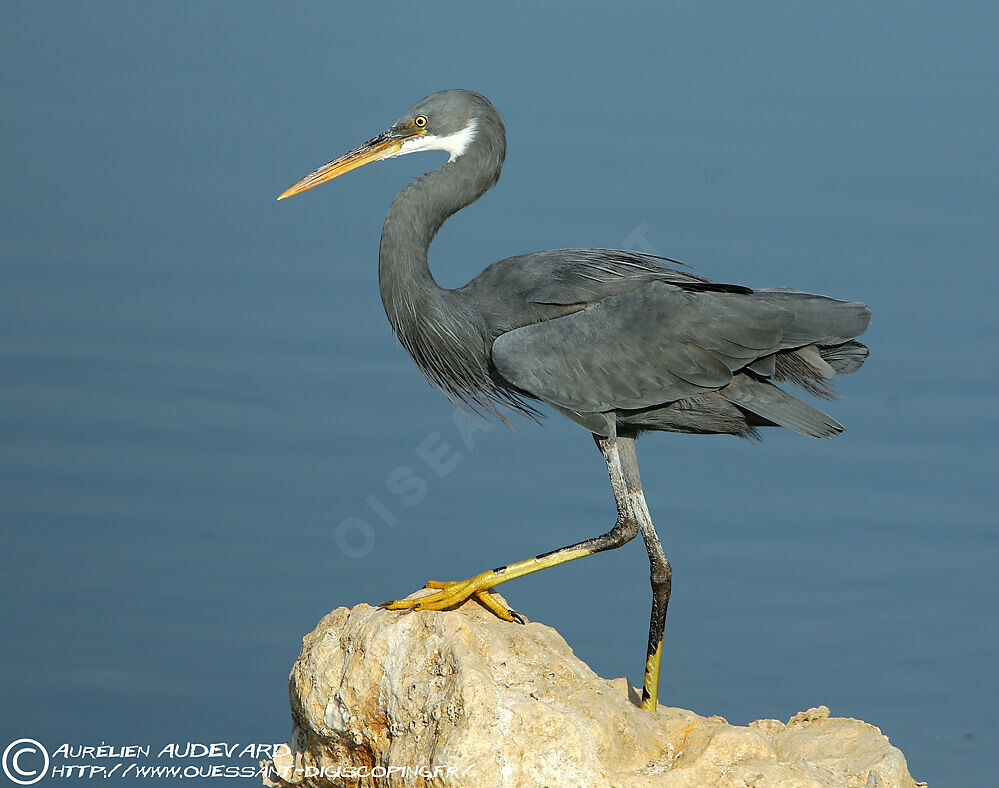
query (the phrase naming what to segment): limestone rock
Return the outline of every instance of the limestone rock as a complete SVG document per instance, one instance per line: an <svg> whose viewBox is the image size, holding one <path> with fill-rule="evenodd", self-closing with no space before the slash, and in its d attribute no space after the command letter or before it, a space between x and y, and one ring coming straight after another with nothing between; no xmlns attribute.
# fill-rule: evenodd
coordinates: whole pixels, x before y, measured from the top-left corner
<svg viewBox="0 0 999 788"><path fill-rule="evenodd" d="M902 755L875 726L854 719L830 718L828 708L818 707L796 715L787 723L762 719L745 726L731 726L721 717L704 717L683 709L662 707L654 714L637 708L637 694L624 679L604 680L578 659L556 631L539 623L512 624L501 621L472 601L453 611L397 613L363 605L331 611L306 638L289 680L294 727L289 752L263 764L271 770L264 783L271 786L537 786L560 788L677 786L916 788Z"/></svg>

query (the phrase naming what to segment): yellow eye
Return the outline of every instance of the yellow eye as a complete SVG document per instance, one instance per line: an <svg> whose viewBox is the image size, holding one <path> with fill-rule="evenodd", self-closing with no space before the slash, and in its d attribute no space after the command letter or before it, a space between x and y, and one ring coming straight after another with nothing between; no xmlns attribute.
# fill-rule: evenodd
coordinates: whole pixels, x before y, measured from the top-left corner
<svg viewBox="0 0 999 788"><path fill-rule="evenodd" d="M420 115L415 118L413 122L416 127L421 129L426 127L428 120L426 116Z"/></svg>

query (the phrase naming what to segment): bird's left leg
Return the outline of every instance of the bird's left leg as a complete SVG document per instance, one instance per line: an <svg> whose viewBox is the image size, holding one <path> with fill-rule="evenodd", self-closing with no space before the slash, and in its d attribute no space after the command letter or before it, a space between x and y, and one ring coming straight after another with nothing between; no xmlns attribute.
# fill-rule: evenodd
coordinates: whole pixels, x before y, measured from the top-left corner
<svg viewBox="0 0 999 788"><path fill-rule="evenodd" d="M644 540L650 563L650 578L653 596L649 630L647 656L643 684L641 708L652 711L657 708L658 689L665 622L671 590L671 568L653 524L642 489L634 438L629 441L621 440L621 459L629 506Z"/></svg>
<svg viewBox="0 0 999 788"><path fill-rule="evenodd" d="M435 593L416 598L386 602L381 605L389 610L444 610L455 606L474 596L499 617L509 621L516 620L517 614L507 608L490 593L491 588L507 581L551 567L623 545L638 534L639 526L629 503L622 457L630 452L633 457L634 438L602 437L595 435L596 442L604 457L614 492L618 513L614 527L605 534L553 551L482 573L466 580L446 583L432 582L425 587L436 589Z"/></svg>

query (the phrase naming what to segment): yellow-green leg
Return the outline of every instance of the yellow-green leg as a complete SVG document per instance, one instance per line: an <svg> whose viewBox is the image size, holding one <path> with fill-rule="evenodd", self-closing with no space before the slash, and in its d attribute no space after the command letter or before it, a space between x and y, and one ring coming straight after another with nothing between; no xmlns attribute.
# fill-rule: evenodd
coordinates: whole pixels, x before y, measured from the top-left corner
<svg viewBox="0 0 999 788"><path fill-rule="evenodd" d="M412 599L399 600L382 603L382 607L392 610L412 609L417 610L444 610L455 606L474 596L501 619L515 621L516 613L503 605L488 591L499 584L609 548L620 544L612 544L602 547L595 544L601 540L609 540L614 534L614 529L607 534L578 544L485 572L463 581L440 582L431 580L424 587L438 589L435 593ZM636 527L631 534L621 544L633 537L638 532Z"/></svg>
<svg viewBox="0 0 999 788"><path fill-rule="evenodd" d="M650 581L653 595L642 696L642 708L654 711L657 707L657 696L660 673L665 622L671 590L671 568L654 527L642 490L636 456L632 454L633 463L625 462L626 481L630 506L643 537L650 564Z"/></svg>
<svg viewBox="0 0 999 788"><path fill-rule="evenodd" d="M386 602L381 606L393 610L442 610L457 606L473 596L500 618L511 622L520 617L488 592L501 583L557 565L623 545L641 531L650 559L653 596L653 604L649 635L649 645L643 684L642 709L652 710L656 709L664 625L670 590L670 568L652 524L641 487L633 436L595 437L597 444L605 458L618 510L618 516L613 528L603 535L528 559L487 571L466 580L445 583L432 581L426 585L436 592L416 598Z"/></svg>

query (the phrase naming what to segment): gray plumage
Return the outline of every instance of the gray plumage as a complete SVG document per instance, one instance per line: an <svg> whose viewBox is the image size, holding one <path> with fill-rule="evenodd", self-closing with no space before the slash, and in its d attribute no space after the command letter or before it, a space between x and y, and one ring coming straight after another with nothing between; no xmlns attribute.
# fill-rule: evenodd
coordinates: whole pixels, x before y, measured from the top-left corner
<svg viewBox="0 0 999 788"><path fill-rule="evenodd" d="M446 219L484 194L498 179L505 156L505 131L498 112L482 95L455 89L432 95L417 104L385 132L307 176L280 196L291 196L371 161L421 150L446 149L452 156L446 165L410 182L396 197L385 220L380 244L379 282L384 308L396 335L428 379L452 399L478 412L505 420L509 410L537 418L536 403L544 402L592 432L607 464L618 512L614 527L605 534L453 584L435 584L430 596L384 603L391 609L447 609L474 594L500 616L515 621L517 615L483 593L508 579L619 546L641 533L649 555L652 601L642 707L655 710L665 621L671 586L671 569L650 517L641 486L635 443L640 432L726 433L752 438L762 426L782 426L812 437L830 437L843 429L835 420L775 385L787 381L823 398L834 397L829 380L860 368L868 349L854 339L867 329L871 313L864 305L781 288L760 290L714 282L675 267L676 261L636 252L601 249L563 249L511 257L492 264L462 288L444 289L435 282L428 265L428 248Z"/></svg>
<svg viewBox="0 0 999 788"><path fill-rule="evenodd" d="M625 424L640 430L756 435L756 427L780 425L814 437L827 437L843 430L832 418L782 392L771 381L789 381L821 396L829 396L828 378L856 370L867 350L852 339L865 331L871 315L865 305L784 289L757 290L714 282L668 265L674 261L636 252L600 249L563 249L511 257L492 264L465 286L452 290L439 288L430 272L426 254L436 232L450 215L477 199L498 180L505 154L505 132L499 114L485 98L467 91L444 91L417 103L395 126L402 127L420 114L428 117L432 134L451 136L475 121L475 137L461 156L410 183L395 199L384 224L380 250L379 280L385 310L397 336L425 375L451 398L478 411L502 415L505 408L536 416L534 401L544 401L597 434L606 436Z"/></svg>

